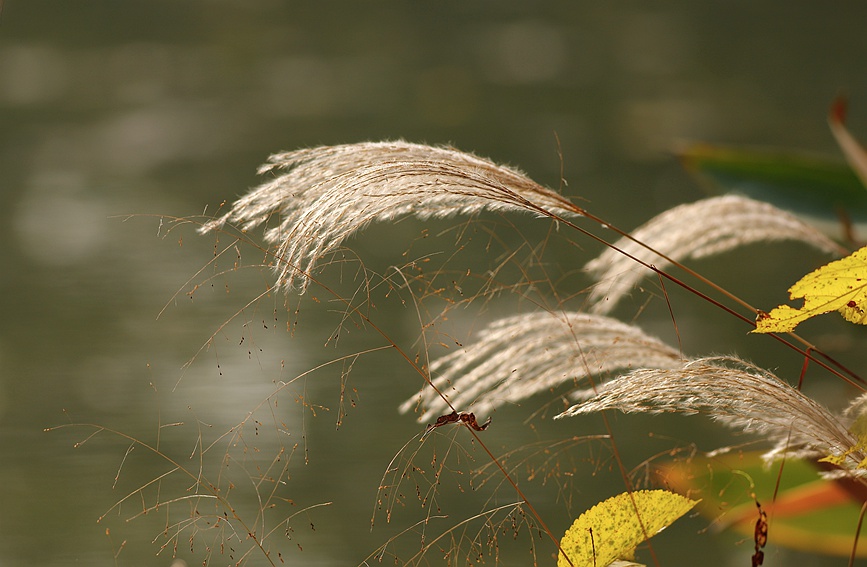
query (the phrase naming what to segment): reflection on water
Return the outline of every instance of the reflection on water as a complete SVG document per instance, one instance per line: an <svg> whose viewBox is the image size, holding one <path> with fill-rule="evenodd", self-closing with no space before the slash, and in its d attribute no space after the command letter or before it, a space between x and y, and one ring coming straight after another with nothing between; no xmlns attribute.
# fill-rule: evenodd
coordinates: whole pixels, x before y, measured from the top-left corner
<svg viewBox="0 0 867 567"><path fill-rule="evenodd" d="M130 522L125 521L162 499L196 494L196 476L238 497L238 511L257 519L256 495L271 495L252 479L272 475L277 507L263 515L288 564L356 564L427 513L417 507L429 471L415 471L388 524L381 510L370 533L377 491L389 462L424 426L396 413L397 404L417 390L422 380L389 349L353 356L388 344L357 317L346 319L325 293L302 299L271 294L262 251L195 234L194 225L176 226L166 217L208 214L258 181L252 173L270 151L388 137L453 145L520 166L545 185L560 185L559 138L568 185L562 189L627 228L659 210L701 194L664 152L684 137L834 150L822 119L836 91L849 88L856 117L867 89L863 68L865 8L831 11L808 2L789 4L784 15L771 6L693 6L634 2L612 7L575 2L369 5L351 2L303 5L270 2L86 2L7 1L0 19L0 179L3 254L0 338L0 498L6 511L0 520L0 564L11 565L86 563L171 565L173 553L194 564L210 551L214 564L229 562L221 538L243 550L251 543L240 533L230 537L210 500L185 498ZM544 400L498 412L486 436L497 451L574 433L575 424L523 424ZM423 226L413 221L377 228L349 245L382 272L411 247L421 255ZM411 300L382 292L371 317L410 354L418 353L419 321ZM465 454L448 466L460 496L443 495L432 515L472 516L482 505L468 479L474 464L486 462L476 446L464 444ZM481 310L453 311L440 339L453 347L495 311L515 309L517 299L506 294ZM194 473L147 486L144 501L134 491L174 466L127 439L88 427L41 430L73 422L102 424L142 440ZM574 512L621 488L616 473L569 483ZM705 336L684 338L690 349L734 350L744 330L725 320ZM561 493L526 482L557 533L569 524ZM697 521L673 545L680 557L703 558L714 545L732 553L733 546L695 536ZM205 515L196 523L203 535L190 544L191 526L174 539L165 514L189 517L193 504ZM405 560L419 548L425 527L416 527L393 544ZM501 537L503 563L529 564L525 538L514 551ZM457 449L444 435L417 462L430 463ZM326 274L350 290L356 264L345 263ZM550 253L570 267L584 263L566 243ZM682 329L708 315L677 305ZM550 542L534 538L539 564L552 564ZM522 234L545 239L546 230L521 217ZM780 265L804 255L802 250L782 248ZM641 447L625 430L622 445ZM649 326L669 329L664 314ZM492 507L514 497L504 489ZM485 266L492 260L481 256L467 264ZM449 232L433 248L455 242Z"/></svg>
<svg viewBox="0 0 867 567"><path fill-rule="evenodd" d="M39 264L60 266L81 263L89 256L97 254L107 236L109 207L90 194L79 176L74 172L44 172L43 176L32 179L32 186L25 194L14 214L13 223L18 241L25 254Z"/></svg>

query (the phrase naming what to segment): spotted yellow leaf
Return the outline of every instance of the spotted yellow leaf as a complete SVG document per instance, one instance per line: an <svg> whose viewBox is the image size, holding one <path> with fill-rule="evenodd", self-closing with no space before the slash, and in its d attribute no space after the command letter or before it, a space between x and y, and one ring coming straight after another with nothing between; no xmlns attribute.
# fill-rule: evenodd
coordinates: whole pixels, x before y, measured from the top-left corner
<svg viewBox="0 0 867 567"><path fill-rule="evenodd" d="M865 454L867 451L867 413L865 413L865 403L862 397L860 404L858 415L848 430L857 438L857 443L841 453L829 455L818 460L822 462L827 462L839 466L845 466L850 456L856 453ZM856 468L861 469L867 469L867 458L863 458L858 464Z"/></svg>
<svg viewBox="0 0 867 567"><path fill-rule="evenodd" d="M770 313L760 315L757 320L757 327L754 332L762 333L777 332L790 332L800 323L812 317L832 311L839 311L846 320L858 324L867 324L867 246L842 259L832 262L806 275L789 289L791 299L804 299L804 305L800 309L785 305L774 308Z"/></svg>
<svg viewBox="0 0 867 567"><path fill-rule="evenodd" d="M619 560L631 560L638 545L666 527L695 506L699 502L665 490L645 490L629 493L623 493L603 501L582 514L566 532L561 541L561 553L558 560L558 567L575 567L606 567Z"/></svg>

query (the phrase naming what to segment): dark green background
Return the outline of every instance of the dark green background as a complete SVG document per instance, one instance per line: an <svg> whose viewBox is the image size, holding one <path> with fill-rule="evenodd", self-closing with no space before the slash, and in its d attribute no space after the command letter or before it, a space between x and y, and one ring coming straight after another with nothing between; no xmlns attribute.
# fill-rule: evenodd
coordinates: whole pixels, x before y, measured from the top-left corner
<svg viewBox="0 0 867 567"><path fill-rule="evenodd" d="M206 281L212 269L192 281L206 284L191 302L187 281L213 257L214 237L198 237L189 226L168 233L157 216L190 216L213 210L257 183L255 169L271 152L307 146L395 138L453 145L521 168L542 184L558 187L561 143L567 194L621 227L630 229L659 211L703 195L669 154L679 142L692 139L837 152L824 121L828 105L840 91L851 94L851 129L867 139L867 5L862 3L770 2L311 2L188 0L6 0L0 21L0 528L0 565L170 565L172 552L149 543L165 526L164 510L126 523L142 506L135 497L101 525L95 521L128 492L167 469L138 449L129 455L116 488L111 488L129 443L105 433L74 449L90 430L42 431L71 421L100 423L154 443L159 423L184 422L184 427L163 428L162 448L183 460L195 451L198 419L207 440L230 428L283 381L350 351L382 345L370 332L350 326L338 346L322 347L340 319L326 304L292 298L302 309L294 337L284 332L286 313L281 297L265 298L224 331L185 373L182 368L220 324L264 289L269 273L255 269ZM341 364L317 371L281 400L281 416L302 448L309 440L309 465L296 453L285 492L300 507L333 500L333 504L297 518L294 539L278 542L287 564L356 564L414 520L401 518L368 531L377 485L392 456L422 427L395 410L421 380L390 350L361 359L350 378L360 403L335 432ZM779 244L696 266L759 305L772 307L797 277L825 259L798 246ZM747 327L683 294L674 295L675 313L687 354L737 351L790 377L801 367L796 355L746 334ZM556 534L566 529L573 514L622 489L619 473L591 460L561 493L522 477ZM752 545L695 533L708 523L695 518L671 529L658 544L663 564L747 564ZM530 442L603 431L597 420L543 423L533 430L523 422L546 398L498 412L486 437L497 452ZM725 437L699 417L688 421L616 419L619 439L633 467L644 457L647 428L708 449ZM426 225L407 220L395 226L377 226L348 244L377 270L406 261L401 255ZM419 325L413 311L382 297L373 315L410 354L418 350ZM853 367L863 369L863 339L841 323L814 326L815 336ZM561 273L576 269L599 251L598 245L559 233L550 252ZM517 307L517 298L505 294L483 309L474 305L453 315L457 333ZM637 321L674 341L665 305L657 300ZM448 522L472 515L484 506L484 492L459 493ZM503 535L501 562L531 565L525 529L516 545ZM817 373L814 389L828 404L840 403L841 384ZM547 223L516 216L521 234L543 239ZM296 395L331 408L301 422ZM201 563L207 534L190 554L186 534L177 553L190 564ZM535 538L539 564L553 565L551 543ZM408 485L407 518L420 518L412 484ZM767 565L787 563L787 552L769 547ZM417 535L403 539L403 559L419 546ZM639 294L621 313L630 319L646 297ZM165 486L164 497L185 495L186 483ZM243 264L260 263L263 254L245 247ZM798 557L799 564L831 564L830 559ZM515 499L504 487L491 506ZM514 235L501 217L489 217L499 230ZM491 258L458 260L485 269ZM455 239L446 234L432 249L450 247ZM481 465L485 457L459 436ZM213 555L212 565L230 564L227 556ZM323 275L325 281L340 281L336 269ZM233 252L218 267L231 268ZM437 231L460 221L435 223ZM435 550L429 562L445 564ZM274 436L273 421L260 428Z"/></svg>

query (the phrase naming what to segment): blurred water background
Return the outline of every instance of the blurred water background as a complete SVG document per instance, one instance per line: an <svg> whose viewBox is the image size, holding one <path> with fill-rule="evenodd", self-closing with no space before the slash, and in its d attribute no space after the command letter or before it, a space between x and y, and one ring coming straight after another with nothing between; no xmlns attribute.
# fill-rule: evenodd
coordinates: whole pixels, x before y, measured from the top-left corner
<svg viewBox="0 0 867 567"><path fill-rule="evenodd" d="M70 423L96 423L149 442L196 470L196 452L238 423L275 389L275 385L348 353L383 345L370 331L348 323L337 345L325 341L341 324L327 297L284 300L274 295L248 306L267 287L268 271L256 269L210 277L235 263L258 264L264 256L252 247L230 252L208 267L215 251L231 241L198 236L190 225L171 230L171 218L209 214L259 182L254 171L270 152L314 145L396 138L453 145L519 167L543 184L558 188L562 164L569 195L626 229L671 206L703 196L700 186L682 172L670 150L685 139L790 147L837 154L824 119L831 100L841 91L851 94L851 128L867 139L866 3L480 1L417 2L154 0L6 0L0 20L0 228L3 255L0 283L0 565L170 565L174 562L233 564L251 542L203 530L191 543L192 525L163 551L169 505L128 521L157 500L190 495L191 479L151 486L144 501L136 494L114 509L113 505L170 467L124 438L103 432L76 448L94 428L43 429ZM377 487L390 459L424 427L395 410L422 382L392 350L361 357L344 385L347 416L336 429L342 380L353 358L319 370L292 385L232 449L219 444L208 454L217 467L226 450L262 451L265 465L275 436L296 449L280 490L292 512L321 503L332 503L294 516L289 532L278 526L273 547L291 565L356 565L416 520L379 517L370 531ZM751 255L702 263L699 267L760 305L774 305L794 278L824 260L799 246L750 247ZM783 371L801 368L797 357L745 336L745 326L683 295L674 306L687 354L735 351ZM559 491L523 478L556 533L562 533L575 513L624 488L616 469L587 462L587 478L574 478ZM498 411L488 437L494 450L504 452L528 442L602 431L597 421L524 424L545 399ZM697 533L708 523L694 517L659 544L666 564L707 562L744 565L753 546ZM399 263L426 224L407 220L395 226L378 226L348 244L377 270ZM372 314L410 354L418 351L419 321L413 309L383 299ZM485 498L456 473L448 492L468 491L440 502L451 523L482 510ZM819 329L847 363L863 371L863 340L833 323ZM517 306L505 293L501 303L454 313L459 330ZM557 240L560 259L575 270L600 249L576 238L577 248ZM501 536L504 564L532 565L526 527L514 548ZM658 302L638 321L674 340L664 305ZM633 424L665 423L619 419L623 451L646 443ZM697 419L690 422L701 448L712 449L716 428ZM419 527L398 541L404 561L420 548ZM519 216L520 234L545 238L548 225ZM534 535L538 564L553 565L551 542ZM843 386L826 378L815 389L831 404ZM406 518L419 518L414 483L406 485ZM821 556L798 556L799 565L833 563ZM777 548L767 558L773 566L792 558ZM427 557L431 564L447 564L437 545ZM515 499L503 488L489 507ZM339 270L324 273L327 281L350 277ZM486 460L465 441L470 459ZM286 332L287 319L299 322L294 334ZM255 550L249 564L267 563ZM242 314L224 329L219 326L237 312ZM635 316L642 297L624 315ZM769 283L755 290L750 278ZM477 545L487 554L487 535Z"/></svg>

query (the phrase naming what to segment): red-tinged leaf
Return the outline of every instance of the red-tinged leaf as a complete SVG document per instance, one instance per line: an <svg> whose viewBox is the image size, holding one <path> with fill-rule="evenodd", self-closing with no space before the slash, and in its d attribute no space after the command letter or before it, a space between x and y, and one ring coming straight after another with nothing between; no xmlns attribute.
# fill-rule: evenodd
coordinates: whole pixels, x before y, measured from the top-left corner
<svg viewBox="0 0 867 567"><path fill-rule="evenodd" d="M854 171L859 177L867 193L867 153L861 145L851 134L845 126L845 120L847 108L847 102L845 98L839 97L833 103L830 111L828 120L831 130L847 161Z"/></svg>
<svg viewBox="0 0 867 567"><path fill-rule="evenodd" d="M820 478L816 465L800 460L789 460L785 462L776 501L773 497L780 466L766 467L760 453L731 453L715 457L696 457L687 461L679 461L663 466L659 472L660 481L677 492L702 500L696 509L714 522L714 527L721 530L730 529L752 538L755 530L757 499L766 512L770 521L768 545L786 547L802 551L847 557L851 553L864 495L864 488L849 481L831 481ZM858 557L867 557L867 545L858 545Z"/></svg>

